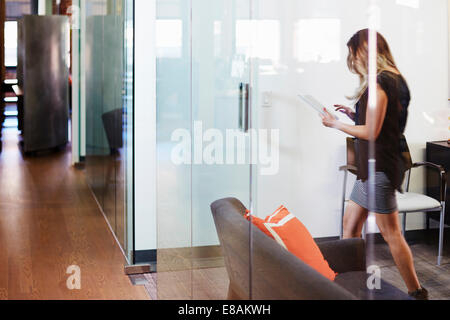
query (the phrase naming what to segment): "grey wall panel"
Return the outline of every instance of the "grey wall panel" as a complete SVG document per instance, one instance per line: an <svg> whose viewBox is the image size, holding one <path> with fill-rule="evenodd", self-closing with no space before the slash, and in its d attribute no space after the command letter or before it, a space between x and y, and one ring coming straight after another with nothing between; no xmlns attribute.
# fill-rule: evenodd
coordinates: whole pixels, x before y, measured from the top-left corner
<svg viewBox="0 0 450 320"><path fill-rule="evenodd" d="M24 93L24 148L25 152L44 150L63 145L68 143L68 130L69 108L68 92L69 88L68 81L69 74L68 63L69 27L67 16L25 16L20 24L21 50L21 83Z"/></svg>

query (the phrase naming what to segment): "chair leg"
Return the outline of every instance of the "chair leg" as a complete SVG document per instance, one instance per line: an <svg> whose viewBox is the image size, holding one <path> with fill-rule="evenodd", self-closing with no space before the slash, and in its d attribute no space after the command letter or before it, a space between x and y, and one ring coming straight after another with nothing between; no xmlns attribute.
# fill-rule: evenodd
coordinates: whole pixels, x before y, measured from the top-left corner
<svg viewBox="0 0 450 320"><path fill-rule="evenodd" d="M346 197L347 179L348 175L347 171L345 171L344 176L343 195L342 199L341 216L340 236L340 239L343 240L344 236L344 225L345 207Z"/></svg>
<svg viewBox="0 0 450 320"><path fill-rule="evenodd" d="M441 266L442 262L443 254L444 236L445 226L445 215L446 207L445 203L442 203L442 207L440 221L439 243L438 261L436 265Z"/></svg>

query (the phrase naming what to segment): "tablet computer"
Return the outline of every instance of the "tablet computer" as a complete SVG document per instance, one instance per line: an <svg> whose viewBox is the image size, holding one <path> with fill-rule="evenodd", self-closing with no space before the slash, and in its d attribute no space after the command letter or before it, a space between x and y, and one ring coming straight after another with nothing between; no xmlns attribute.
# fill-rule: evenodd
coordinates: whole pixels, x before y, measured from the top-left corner
<svg viewBox="0 0 450 320"><path fill-rule="evenodd" d="M307 95L299 94L298 97L306 104L311 107L315 110L320 114L325 115L324 109L326 109L336 120L340 120L339 119L336 115L334 115L332 111L331 111L318 101L312 96L311 95Z"/></svg>

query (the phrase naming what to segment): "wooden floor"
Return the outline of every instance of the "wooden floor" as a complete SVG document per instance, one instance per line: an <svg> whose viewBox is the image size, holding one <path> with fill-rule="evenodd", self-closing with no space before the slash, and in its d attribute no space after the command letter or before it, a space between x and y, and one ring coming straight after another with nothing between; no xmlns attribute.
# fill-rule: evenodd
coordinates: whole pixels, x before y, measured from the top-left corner
<svg viewBox="0 0 450 320"><path fill-rule="evenodd" d="M5 130L3 134L3 151L0 155L0 299L23 300L65 300L69 299L92 300L150 299L144 287L134 286L124 272L124 258L109 229L87 185L83 171L75 169L70 165L70 151L66 150L55 154L43 155L33 158L24 158L19 151L17 131ZM81 290L68 290L66 283L69 276L66 271L70 265L78 265L81 270Z"/></svg>
<svg viewBox="0 0 450 320"><path fill-rule="evenodd" d="M219 268L209 268L183 271L161 272L154 274L137 275L131 276L134 283L140 286L144 286L149 294L152 300L226 300L228 291L229 283L227 272L225 267Z"/></svg>
<svg viewBox="0 0 450 320"><path fill-rule="evenodd" d="M407 236L407 239L413 253L416 270L421 284L429 291L431 300L450 300L450 231L447 227L445 236L444 255L441 267L437 266L438 238L438 234L437 230L431 230L419 239L415 239ZM406 293L407 289L402 279L393 259L387 244L383 243L377 243L374 248L373 252L368 252L368 265L378 265L381 269L383 279Z"/></svg>

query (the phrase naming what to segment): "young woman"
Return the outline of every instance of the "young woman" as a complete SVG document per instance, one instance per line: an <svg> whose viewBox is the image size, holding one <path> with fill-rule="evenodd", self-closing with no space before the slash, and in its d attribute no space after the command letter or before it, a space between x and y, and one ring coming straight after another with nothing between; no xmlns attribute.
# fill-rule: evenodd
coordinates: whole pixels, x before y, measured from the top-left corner
<svg viewBox="0 0 450 320"><path fill-rule="evenodd" d="M354 121L356 125L347 125L337 120L327 112L322 118L324 126L342 131L356 138L356 157L358 165L358 177L344 219L344 238L351 238L361 237L363 226L367 219L369 211L376 213L377 224L384 238L388 244L396 264L407 286L410 295L417 299L428 299L428 292L420 284L415 270L412 253L401 232L399 224L399 214L397 206L396 190L401 191L401 187L405 174L401 151L401 141L406 125L410 95L407 84L396 66L388 44L382 35L377 34L377 44L378 48L377 61L377 106L372 109L368 109L368 83L369 29L358 31L347 44L349 50L348 65L351 72L357 74L360 79L360 87L353 98L356 102L356 112L346 106L336 105L336 110L346 114ZM376 170L375 181L374 208L369 207L368 183L369 140L373 139L376 145Z"/></svg>

